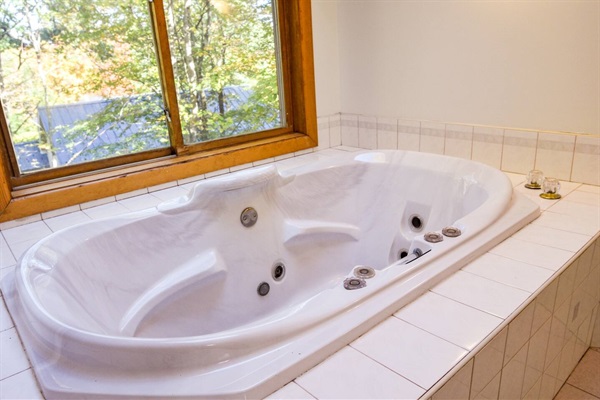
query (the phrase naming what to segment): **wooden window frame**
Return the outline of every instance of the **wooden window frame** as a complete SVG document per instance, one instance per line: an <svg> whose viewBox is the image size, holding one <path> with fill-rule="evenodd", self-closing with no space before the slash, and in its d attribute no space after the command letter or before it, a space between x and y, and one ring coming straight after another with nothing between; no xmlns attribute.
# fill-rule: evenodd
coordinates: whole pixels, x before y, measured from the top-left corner
<svg viewBox="0 0 600 400"><path fill-rule="evenodd" d="M173 126L169 126L172 141L170 149L162 149L67 167L58 173L44 171L45 182L33 184L14 170L15 156L7 136L9 131L0 106L0 222L20 218L189 177L317 146L317 128L310 0L277 0L284 81L287 127L192 145L185 145L172 134ZM172 69L160 65L160 70L167 108L176 107L175 94L164 75ZM164 37L154 33L158 51L162 53L158 60L170 63L169 49ZM161 0L149 1L151 14L155 24L165 20ZM178 118L173 118L171 124L179 124Z"/></svg>

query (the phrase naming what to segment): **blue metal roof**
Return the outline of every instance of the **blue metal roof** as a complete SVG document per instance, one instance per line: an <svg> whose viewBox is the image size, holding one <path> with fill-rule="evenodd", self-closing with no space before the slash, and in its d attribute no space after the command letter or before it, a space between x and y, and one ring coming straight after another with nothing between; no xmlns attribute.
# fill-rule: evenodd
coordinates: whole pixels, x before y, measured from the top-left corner
<svg viewBox="0 0 600 400"><path fill-rule="evenodd" d="M152 149L170 146L163 114L162 96L150 94L43 107L38 107L38 117L41 128L48 133L58 166L69 165ZM14 145L22 172L31 171L50 167L49 157L38 148L36 141ZM252 91L240 86L230 86L223 89L225 112L241 110L249 101ZM266 121L257 128L234 113L232 118L234 123L232 128L227 132L220 132L221 135L226 136L258 130L274 129L274 124ZM207 109L215 114L219 112L218 99L214 92L205 91L208 99ZM187 96L181 95L180 103L184 104Z"/></svg>

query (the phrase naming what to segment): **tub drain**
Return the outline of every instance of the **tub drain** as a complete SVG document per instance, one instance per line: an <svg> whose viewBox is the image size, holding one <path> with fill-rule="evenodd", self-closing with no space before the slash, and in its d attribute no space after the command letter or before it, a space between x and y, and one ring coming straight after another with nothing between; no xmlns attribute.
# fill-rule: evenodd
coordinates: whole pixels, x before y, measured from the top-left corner
<svg viewBox="0 0 600 400"><path fill-rule="evenodd" d="M372 268L367 266L359 265L354 268L353 273L355 277L360 278L367 279L371 278L375 276L375 270Z"/></svg>
<svg viewBox="0 0 600 400"><path fill-rule="evenodd" d="M344 280L344 288L348 290L353 290L362 288L366 286L366 282L364 279L360 278L348 278Z"/></svg>
<svg viewBox="0 0 600 400"><path fill-rule="evenodd" d="M285 266L282 262L278 262L273 265L271 273L272 273L272 278L276 281L280 281L284 278L285 274Z"/></svg>

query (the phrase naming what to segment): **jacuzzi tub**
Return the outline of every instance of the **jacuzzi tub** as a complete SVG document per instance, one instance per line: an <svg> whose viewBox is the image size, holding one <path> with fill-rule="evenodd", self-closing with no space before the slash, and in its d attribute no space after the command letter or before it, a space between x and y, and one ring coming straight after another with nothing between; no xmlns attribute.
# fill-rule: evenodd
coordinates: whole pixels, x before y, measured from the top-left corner
<svg viewBox="0 0 600 400"><path fill-rule="evenodd" d="M261 167L198 183L189 196L162 204L156 209L86 223L60 231L40 241L25 253L14 271L2 283L6 300L46 398L228 398L265 396L328 356L425 291L538 216L538 206L513 192L509 179L501 172L475 162L436 155L396 151L353 153L281 172L274 166ZM440 234L447 227L459 237ZM430 243L425 238L442 238L442 242Z"/></svg>

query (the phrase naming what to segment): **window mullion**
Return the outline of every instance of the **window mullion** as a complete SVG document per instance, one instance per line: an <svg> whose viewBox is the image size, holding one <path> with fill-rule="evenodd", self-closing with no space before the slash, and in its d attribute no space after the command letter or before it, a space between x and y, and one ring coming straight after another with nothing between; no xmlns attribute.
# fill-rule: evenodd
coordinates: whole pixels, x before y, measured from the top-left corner
<svg viewBox="0 0 600 400"><path fill-rule="evenodd" d="M162 90L166 116L171 145L174 152L179 155L187 153L187 148L184 144L182 133L174 74L173 69L167 27L164 10L163 0L148 0L152 24Z"/></svg>
<svg viewBox="0 0 600 400"><path fill-rule="evenodd" d="M6 151L6 155L5 157L8 164L10 176L20 176L20 172L17 159L12 142L10 135L10 131L5 116L1 98L0 100L0 132L2 137L0 139L0 143Z"/></svg>

